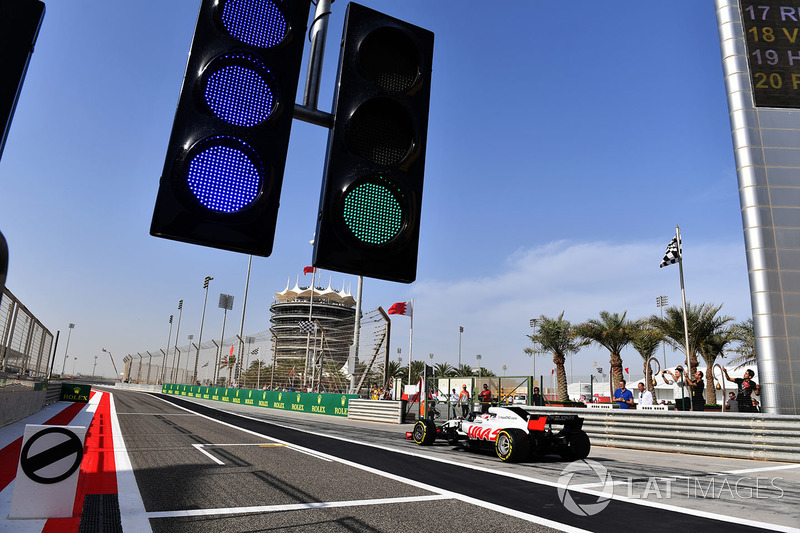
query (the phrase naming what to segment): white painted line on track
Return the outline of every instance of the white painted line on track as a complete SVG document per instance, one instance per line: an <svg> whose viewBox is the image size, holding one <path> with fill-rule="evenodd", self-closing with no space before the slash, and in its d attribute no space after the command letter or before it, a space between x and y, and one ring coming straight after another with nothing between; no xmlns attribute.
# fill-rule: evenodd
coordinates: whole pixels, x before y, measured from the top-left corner
<svg viewBox="0 0 800 533"><path fill-rule="evenodd" d="M206 445L200 444L192 444L193 448L194 446L198 451L202 453L208 457L213 461L219 465L223 465L226 464L202 448Z"/></svg>
<svg viewBox="0 0 800 533"><path fill-rule="evenodd" d="M165 511L151 512L147 514L149 519L223 515L254 513L263 513L292 511L316 509L350 507L372 505L382 505L432 501L450 499L447 495L429 495L423 496L344 501L326 502L315 502L295 504L238 507L230 508L200 509L177 511Z"/></svg>
<svg viewBox="0 0 800 533"><path fill-rule="evenodd" d="M113 393L108 393L110 400L110 414L112 426L112 439L113 443L121 523L124 531L147 533L152 532L149 521L146 516L144 504L137 485L130 459L128 455L115 406Z"/></svg>
<svg viewBox="0 0 800 533"><path fill-rule="evenodd" d="M637 505L665 510L691 516L698 516L722 522L741 524L778 532L800 533L800 528L797 528L704 511L692 508L686 508L639 498L629 498L625 496L615 494L609 495L599 491L587 490L579 491L606 499L613 499ZM573 490L572 486L504 471L459 462L446 459L408 451L393 447L392 452L416 457L511 478L542 485ZM244 418L306 433L352 443L386 450L386 446L356 441L339 436L310 431L287 425L253 417L241 413L213 408L217 410ZM565 524L557 523L539 517L535 517L538 523L566 531L581 531ZM454 498L490 508L494 505L456 493ZM336 461L370 471L374 471L367 467L336 458ZM516 516L517 511L497 506L499 512ZM434 487L429 487L433 492L446 493L447 491ZM379 475L390 478L394 475L383 472L375 471ZM397 478L418 486L421 485L411 480ZM223 424L231 425L206 416L197 414ZM240 428L236 428L242 431L250 431ZM181 407L174 404L170 405Z"/></svg>
<svg viewBox="0 0 800 533"><path fill-rule="evenodd" d="M758 468L737 470L720 472L719 471L718 475L730 475L752 473L771 471L794 469L800 468L800 464L795 464L791 465L785 465L779 466Z"/></svg>

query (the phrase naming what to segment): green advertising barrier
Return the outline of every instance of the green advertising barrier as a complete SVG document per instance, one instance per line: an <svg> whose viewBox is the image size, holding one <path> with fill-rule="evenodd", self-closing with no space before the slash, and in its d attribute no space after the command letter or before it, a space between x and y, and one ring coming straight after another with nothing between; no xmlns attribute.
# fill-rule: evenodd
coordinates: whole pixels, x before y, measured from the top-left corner
<svg viewBox="0 0 800 533"><path fill-rule="evenodd" d="M163 384L161 393L247 405L299 412L347 417L348 411L348 400L359 396L352 394L307 393L303 392L268 391L253 389L239 389L171 384Z"/></svg>
<svg viewBox="0 0 800 533"><path fill-rule="evenodd" d="M91 389L91 385L82 385L62 383L61 390L60 401L69 401L73 402L88 403Z"/></svg>

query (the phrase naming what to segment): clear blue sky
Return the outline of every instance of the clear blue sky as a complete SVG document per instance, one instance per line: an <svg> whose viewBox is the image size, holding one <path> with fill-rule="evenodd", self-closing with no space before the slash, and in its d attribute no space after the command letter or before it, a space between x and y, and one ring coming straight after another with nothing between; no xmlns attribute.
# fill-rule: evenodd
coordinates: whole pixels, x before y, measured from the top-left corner
<svg viewBox="0 0 800 533"><path fill-rule="evenodd" d="M724 304L722 312L744 321L751 313L737 185L714 9L712 0L575 2L367 0L363 4L434 31L436 38L418 274L414 285L364 280L364 311L415 298L414 355L456 364L459 325L463 325L462 360L474 366L476 353L497 374L530 374L531 358L523 354L531 317L565 314L576 323L608 310L636 318L656 313L655 297L666 294L673 305L681 302L677 267L657 267L678 223L683 234L687 297L690 301ZM203 339L218 336L223 315L216 305L219 292L236 296L226 333L238 329L248 256L154 238L147 233L199 4L198 0L115 2L77 0L47 3L47 10L0 166L0 228L9 242L11 262L6 286L52 331L61 330L57 361L63 359L68 322L76 323L68 350L86 373L98 354L98 372L114 373L101 348L112 350L119 366L123 355L164 347L178 300L185 300L180 343L200 329L204 276L213 276ZM310 264L327 129L294 121L273 256L254 259L244 332L251 334L267 330L272 296ZM329 111L346 2L333 3L319 108ZM590 373L593 360L608 367L608 353L590 346L574 357L575 373ZM394 317L391 354L400 346L407 363L408 317ZM322 272L322 284L355 289L355 276ZM641 359L631 348L622 353L626 365L639 372ZM552 363L540 355L537 370L548 374Z"/></svg>

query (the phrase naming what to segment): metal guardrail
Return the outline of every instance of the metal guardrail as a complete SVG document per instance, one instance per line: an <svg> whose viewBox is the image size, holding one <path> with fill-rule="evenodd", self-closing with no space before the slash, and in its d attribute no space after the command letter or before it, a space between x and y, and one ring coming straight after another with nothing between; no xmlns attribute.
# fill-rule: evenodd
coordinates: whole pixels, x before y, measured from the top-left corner
<svg viewBox="0 0 800 533"><path fill-rule="evenodd" d="M403 422L406 401L378 400L371 400L351 399L348 403L348 419L362 420L380 422L399 424Z"/></svg>
<svg viewBox="0 0 800 533"><path fill-rule="evenodd" d="M583 427L594 445L751 459L800 462L800 416L771 415L759 413L680 412L670 411L622 410L599 410L576 408L538 408L526 407L528 411L539 414L558 413L579 414L584 420Z"/></svg>

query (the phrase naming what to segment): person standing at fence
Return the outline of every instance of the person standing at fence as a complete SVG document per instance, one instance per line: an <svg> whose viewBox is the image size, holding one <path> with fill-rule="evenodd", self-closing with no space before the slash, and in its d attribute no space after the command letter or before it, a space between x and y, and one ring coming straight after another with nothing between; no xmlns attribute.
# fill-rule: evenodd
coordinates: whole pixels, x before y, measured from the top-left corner
<svg viewBox="0 0 800 533"><path fill-rule="evenodd" d="M690 380L687 376L686 382L691 386L691 393L692 411L704 411L705 403L703 373L704 372L697 370L694 375L694 380Z"/></svg>
<svg viewBox="0 0 800 533"><path fill-rule="evenodd" d="M678 365L675 369L675 373L669 370L662 371L661 375L664 382L673 387L673 396L676 407L678 411L690 410L690 392L684 374L683 366ZM667 375L671 377L672 382L667 379Z"/></svg>
<svg viewBox="0 0 800 533"><path fill-rule="evenodd" d="M633 395L631 391L626 388L626 381L623 379L619 381L620 387L614 391L614 400L618 405L620 409L630 409L633 404Z"/></svg>
<svg viewBox="0 0 800 533"><path fill-rule="evenodd" d="M723 372L727 380L737 384L737 396L736 396L739 412L755 412L758 410L753 406L752 397L753 394L760 395L760 388L758 384L751 379L754 377L754 372L749 369L744 372L744 377L732 379L728 375L727 371L723 366Z"/></svg>
<svg viewBox="0 0 800 533"><path fill-rule="evenodd" d="M483 384L483 390L479 394L479 399L481 406L481 413L483 414L488 413L488 410L491 404L491 400L492 396L487 384Z"/></svg>
<svg viewBox="0 0 800 533"><path fill-rule="evenodd" d="M458 397L458 402L461 407L463 417L466 418L469 412L470 395L467 389L467 385L463 385Z"/></svg>
<svg viewBox="0 0 800 533"><path fill-rule="evenodd" d="M544 397L540 394L540 390L538 387L534 387L533 391L533 395L531 397L531 406L544 406Z"/></svg>
<svg viewBox="0 0 800 533"><path fill-rule="evenodd" d="M652 406L654 403L653 393L646 388L644 384L640 382L638 385L638 401L639 399L638 406Z"/></svg>

